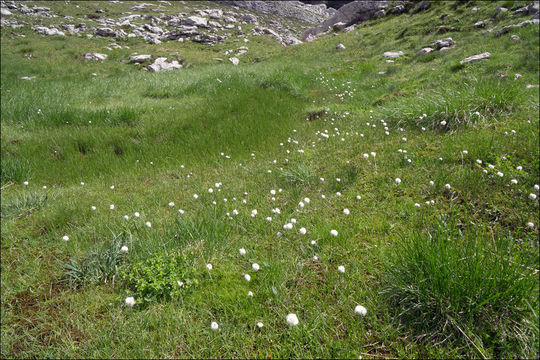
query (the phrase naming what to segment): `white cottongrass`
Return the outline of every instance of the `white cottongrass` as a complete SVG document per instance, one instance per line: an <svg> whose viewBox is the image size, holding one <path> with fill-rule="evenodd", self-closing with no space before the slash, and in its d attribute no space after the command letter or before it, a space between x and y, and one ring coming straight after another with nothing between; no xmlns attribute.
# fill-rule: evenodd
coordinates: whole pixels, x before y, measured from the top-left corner
<svg viewBox="0 0 540 360"><path fill-rule="evenodd" d="M28 181L24 181L23 183L26 187L29 183Z"/></svg>
<svg viewBox="0 0 540 360"><path fill-rule="evenodd" d="M69 237L66 235L65 234L62 238L63 241L69 241Z"/></svg>
<svg viewBox="0 0 540 360"><path fill-rule="evenodd" d="M349 215L350 214L350 210L348 208L344 208L346 209L343 209L343 213L346 215Z"/></svg>
<svg viewBox="0 0 540 360"><path fill-rule="evenodd" d="M198 194L193 194L193 198L196 199L198 198Z"/></svg>
<svg viewBox="0 0 540 360"><path fill-rule="evenodd" d="M249 274L245 274L244 277L245 280L249 282L251 280L251 276Z"/></svg>
<svg viewBox="0 0 540 360"><path fill-rule="evenodd" d="M255 263L252 264L252 268L254 271L258 271L260 268L259 264Z"/></svg>
<svg viewBox="0 0 540 360"><path fill-rule="evenodd" d="M206 265L207 270L209 271L213 269L213 265L209 263Z"/></svg>
<svg viewBox="0 0 540 360"><path fill-rule="evenodd" d="M304 227L303 227L299 229L299 233L302 235L305 235L307 231Z"/></svg>
<svg viewBox="0 0 540 360"><path fill-rule="evenodd" d="M401 183L401 179L400 178L396 178L395 181L398 185L399 184Z"/></svg>
<svg viewBox="0 0 540 360"><path fill-rule="evenodd" d="M538 191L539 189L540 191L540 185L536 184L534 186L534 190Z"/></svg>
<svg viewBox="0 0 540 360"><path fill-rule="evenodd" d="M511 179L511 183L514 184L518 184L518 181L515 179Z"/></svg>
<svg viewBox="0 0 540 360"><path fill-rule="evenodd" d="M533 193L530 193L529 196L530 199L535 200L537 197L537 195Z"/></svg>
<svg viewBox="0 0 540 360"><path fill-rule="evenodd" d="M255 217L257 215L258 211L255 209L254 208L251 212L251 217Z"/></svg>
<svg viewBox="0 0 540 360"><path fill-rule="evenodd" d="M299 321L296 315L297 314L291 313L287 315L286 320L289 326L297 326L299 323Z"/></svg>
<svg viewBox="0 0 540 360"><path fill-rule="evenodd" d="M284 225L283 228L283 229L288 230L292 229L293 228L293 224L292 223L288 223Z"/></svg>
<svg viewBox="0 0 540 360"><path fill-rule="evenodd" d="M121 247L120 251L123 253L127 253L129 251L128 247L124 245L124 246Z"/></svg>
<svg viewBox="0 0 540 360"><path fill-rule="evenodd" d="M129 220L129 216L128 215L124 215L123 217L125 220Z"/></svg>
<svg viewBox="0 0 540 360"><path fill-rule="evenodd" d="M146 223L145 221L145 225L149 228L151 228L152 224L151 226L151 222L147 221Z"/></svg>
<svg viewBox="0 0 540 360"><path fill-rule="evenodd" d="M174 207L175 205L175 203L173 202L169 202L169 204L167 204L171 207Z"/></svg>
<svg viewBox="0 0 540 360"><path fill-rule="evenodd" d="M114 210L115 206L116 205L112 204L110 206L110 210Z"/></svg>
<svg viewBox="0 0 540 360"><path fill-rule="evenodd" d="M445 188L449 190L450 188L451 190L451 185L449 184L445 184Z"/></svg>
<svg viewBox="0 0 540 360"><path fill-rule="evenodd" d="M219 324L218 326L217 322L212 322L210 328L211 326L211 330L216 331L219 329Z"/></svg>
<svg viewBox="0 0 540 360"><path fill-rule="evenodd" d="M535 224L531 222L528 222L527 225L529 228L534 228L535 226Z"/></svg>
<svg viewBox="0 0 540 360"><path fill-rule="evenodd" d="M355 308L354 312L359 315L363 317L366 316L367 312L367 310L364 306L358 305Z"/></svg>
<svg viewBox="0 0 540 360"><path fill-rule="evenodd" d="M338 231L334 229L333 228L330 232L331 235L334 236L338 236Z"/></svg>
<svg viewBox="0 0 540 360"><path fill-rule="evenodd" d="M343 265L339 265L341 266L338 266L338 271L342 273L345 273L345 267Z"/></svg>
<svg viewBox="0 0 540 360"><path fill-rule="evenodd" d="M140 217L140 213L139 212L135 212L134 215L136 217Z"/></svg>
<svg viewBox="0 0 540 360"><path fill-rule="evenodd" d="M240 255L246 255L246 250L244 248L240 248L239 251Z"/></svg>
<svg viewBox="0 0 540 360"><path fill-rule="evenodd" d="M249 297L253 297L254 295L252 291L248 291L247 296Z"/></svg>
<svg viewBox="0 0 540 360"><path fill-rule="evenodd" d="M261 322L257 322L257 324L256 324L258 328L261 328L265 325Z"/></svg>
<svg viewBox="0 0 540 360"><path fill-rule="evenodd" d="M91 206L91 210L95 210L94 211L97 209L96 206Z"/></svg>
<svg viewBox="0 0 540 360"><path fill-rule="evenodd" d="M134 297L126 297L125 301L124 302L126 306L133 307L135 305L135 301Z"/></svg>

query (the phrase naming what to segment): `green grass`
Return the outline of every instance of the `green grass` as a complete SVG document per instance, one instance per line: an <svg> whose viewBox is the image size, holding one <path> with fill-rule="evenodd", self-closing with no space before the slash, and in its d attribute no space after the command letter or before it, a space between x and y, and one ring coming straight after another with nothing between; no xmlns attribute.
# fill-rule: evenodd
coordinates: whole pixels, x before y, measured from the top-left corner
<svg viewBox="0 0 540 360"><path fill-rule="evenodd" d="M527 84L538 84L538 26L526 26L499 37L475 28L474 23L492 16L502 2L435 3L425 12L380 18L358 25L356 31L286 48L267 36L252 37L238 67L212 59L245 44L235 36L213 47L168 41L153 46L134 38L118 43L130 49L104 50L110 39L78 37L41 37L28 26L13 30L2 28L1 39L1 224L2 356L11 358L44 357L152 358L170 357L377 358L388 357L449 358L459 357L538 358L538 199L529 198L540 177L538 88L526 89ZM167 73L150 73L124 61L135 51L182 59L187 68ZM121 17L134 3L75 3L50 2L54 13L79 17L107 7L107 17ZM417 50L450 35L457 45L449 50L416 57ZM164 15L205 7L208 3L187 2L162 7ZM108 52L109 58L101 63L85 62L80 54L91 51ZM462 58L489 50L491 59L461 66ZM494 27L520 22L524 17L498 16L491 21ZM403 50L406 56L386 64L383 51ZM284 317L296 312L301 324L289 328ZM174 285L185 278L193 284L186 292ZM354 314L356 304L367 307L367 317ZM128 295L137 298L133 309L123 303ZM294 218L298 221L290 231L282 227ZM219 332L210 330L211 321L219 323ZM441 34L441 25L456 30ZM521 36L519 43L509 38L512 33ZM21 76L37 76L33 81L20 80ZM40 18L44 25L59 19ZM343 43L347 48L337 52L336 44ZM88 27L99 23L85 18ZM513 9L522 4L505 4Z"/></svg>

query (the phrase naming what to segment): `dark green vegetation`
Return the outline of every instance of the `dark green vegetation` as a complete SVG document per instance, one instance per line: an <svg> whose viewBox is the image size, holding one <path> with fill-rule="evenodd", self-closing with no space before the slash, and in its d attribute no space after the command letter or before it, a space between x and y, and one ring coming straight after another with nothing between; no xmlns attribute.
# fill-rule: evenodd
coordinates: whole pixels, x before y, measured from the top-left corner
<svg viewBox="0 0 540 360"><path fill-rule="evenodd" d="M1 42L2 357L324 357L459 357L538 358L538 199L528 198L540 180L538 102L538 78L539 37L537 25L524 26L499 37L475 28L473 23L494 15L498 6L519 7L523 3L467 2L438 3L425 13L385 17L364 23L353 32L285 48L270 38L253 37L240 65L214 64L213 57L244 44L237 39L211 47L174 41L152 46L132 38L124 43L131 48L112 50L104 63L87 62L79 55L108 45L107 38L41 37L27 26L16 30L27 37L14 37L10 29L3 28ZM177 54L190 68L154 75L124 61L132 53ZM418 49L449 35L457 42L454 49L416 57ZM491 59L460 66L463 57L490 51ZM381 53L399 49L409 55L387 64ZM504 15L492 20L497 27L525 20ZM49 6L66 15L74 11L72 5L60 1ZM287 327L286 314L297 313L299 326ZM353 314L357 304L367 307L366 318ZM138 301L132 309L122 304L128 295ZM298 222L291 231L282 227L294 217ZM130 4L110 4L112 11L127 8ZM220 324L218 333L209 329L212 320ZM174 288L175 279L184 281L185 288ZM37 76L31 81L19 80L23 76ZM334 49L342 42L346 50Z"/></svg>

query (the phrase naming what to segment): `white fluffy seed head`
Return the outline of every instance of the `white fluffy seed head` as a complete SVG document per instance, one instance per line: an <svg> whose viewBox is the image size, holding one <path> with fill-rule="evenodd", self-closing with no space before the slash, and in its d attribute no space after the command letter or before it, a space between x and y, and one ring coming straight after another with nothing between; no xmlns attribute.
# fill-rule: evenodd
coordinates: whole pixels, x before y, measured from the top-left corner
<svg viewBox="0 0 540 360"><path fill-rule="evenodd" d="M345 267L343 265L339 265L341 266L338 266L338 271L342 273L345 273Z"/></svg>
<svg viewBox="0 0 540 360"><path fill-rule="evenodd" d="M66 235L62 237L62 240L65 241L69 241L69 237Z"/></svg>
<svg viewBox="0 0 540 360"><path fill-rule="evenodd" d="M287 315L286 320L289 326L297 326L299 323L299 321L296 315L297 314L291 313Z"/></svg>
<svg viewBox="0 0 540 360"><path fill-rule="evenodd" d="M358 305L355 308L355 313L363 317L366 316L367 312L367 310L364 306Z"/></svg>
<svg viewBox="0 0 540 360"><path fill-rule="evenodd" d="M124 246L121 247L120 251L123 253L127 253L129 249L128 248L128 247L124 245Z"/></svg>
<svg viewBox="0 0 540 360"><path fill-rule="evenodd" d="M209 270L209 271L213 269L213 265L209 263L206 265L207 270Z"/></svg>
<svg viewBox="0 0 540 360"><path fill-rule="evenodd" d="M398 185L399 184L401 183L401 179L400 178L396 178L395 181Z"/></svg>
<svg viewBox="0 0 540 360"><path fill-rule="evenodd" d="M240 255L246 255L246 250L244 248L240 248L239 251Z"/></svg>
<svg viewBox="0 0 540 360"><path fill-rule="evenodd" d="M338 234L337 230L332 229L330 232L331 235L334 236L338 236Z"/></svg>
<svg viewBox="0 0 540 360"><path fill-rule="evenodd" d="M249 274L245 274L244 277L245 280L249 282L251 280L251 276Z"/></svg>
<svg viewBox="0 0 540 360"><path fill-rule="evenodd" d="M211 324L211 328L213 331L217 331L219 328L219 324L218 326L217 322L212 322Z"/></svg>
<svg viewBox="0 0 540 360"><path fill-rule="evenodd" d="M126 306L133 307L135 305L135 301L134 297L127 297L124 302Z"/></svg>
<svg viewBox="0 0 540 360"><path fill-rule="evenodd" d="M299 233L302 235L305 235L307 231L304 227L303 227L299 229Z"/></svg>
<svg viewBox="0 0 540 360"><path fill-rule="evenodd" d="M254 271L258 271L260 268L259 264L255 263L252 264L252 268Z"/></svg>
<svg viewBox="0 0 540 360"><path fill-rule="evenodd" d="M152 225L151 224L148 220L145 224L148 228L151 228Z"/></svg>

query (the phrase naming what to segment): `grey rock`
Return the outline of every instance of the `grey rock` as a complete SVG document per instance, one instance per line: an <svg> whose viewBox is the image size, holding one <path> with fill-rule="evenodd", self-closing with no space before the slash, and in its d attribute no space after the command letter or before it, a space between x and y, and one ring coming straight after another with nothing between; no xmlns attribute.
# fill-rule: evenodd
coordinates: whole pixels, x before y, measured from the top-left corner
<svg viewBox="0 0 540 360"><path fill-rule="evenodd" d="M87 53L83 54L83 56L86 60L101 61L107 59L108 55L94 52L90 52L92 53Z"/></svg>
<svg viewBox="0 0 540 360"><path fill-rule="evenodd" d="M532 20L527 20L517 24L505 26L495 32L496 36L499 36L508 32L512 29L522 27L528 25L538 25L539 23L539 19L530 19Z"/></svg>
<svg viewBox="0 0 540 360"><path fill-rule="evenodd" d="M111 28L107 27L103 27L101 28L96 29L95 35L98 36L106 37L125 38L127 35L122 29L114 30Z"/></svg>
<svg viewBox="0 0 540 360"><path fill-rule="evenodd" d="M144 54L140 55L131 56L128 61L131 63L135 63L140 64L146 61L147 60L151 59L152 56L147 54Z"/></svg>
<svg viewBox="0 0 540 360"><path fill-rule="evenodd" d="M459 62L462 64L489 59L491 55L489 52L487 52L480 54L471 56L466 58Z"/></svg>
<svg viewBox="0 0 540 360"><path fill-rule="evenodd" d="M397 51L399 52L384 52L383 55L384 57L389 58L398 58L405 55L404 54L402 51Z"/></svg>
<svg viewBox="0 0 540 360"><path fill-rule="evenodd" d="M451 37L443 39L435 40L432 44L436 49L440 49L444 47L449 47L455 44L455 43Z"/></svg>
<svg viewBox="0 0 540 360"><path fill-rule="evenodd" d="M398 15L404 13L406 11L405 6L400 4L394 7L388 11L389 14Z"/></svg>
<svg viewBox="0 0 540 360"><path fill-rule="evenodd" d="M239 59L235 57L232 57L228 59L232 64L236 66L237 65L239 64Z"/></svg>
<svg viewBox="0 0 540 360"><path fill-rule="evenodd" d="M221 3L233 6L253 12L266 14L280 18L290 18L312 24L318 24L324 21L336 13L335 9L328 8L323 4L313 5L305 4L299 1L222 1Z"/></svg>
<svg viewBox="0 0 540 360"><path fill-rule="evenodd" d="M344 22L339 22L337 23L333 25L332 24L332 28L334 31L338 31L341 30L345 28L347 24Z"/></svg>
<svg viewBox="0 0 540 360"><path fill-rule="evenodd" d="M6 8L2 7L0 10L0 14L3 16L7 16L12 15L12 12L10 11Z"/></svg>
<svg viewBox="0 0 540 360"><path fill-rule="evenodd" d="M153 64L152 64L147 67L149 71L154 72L170 71L171 70L180 69L183 67L175 60L171 62L167 62L167 58L163 57L160 57L155 60Z"/></svg>
<svg viewBox="0 0 540 360"><path fill-rule="evenodd" d="M235 18L231 16L225 16L224 18L223 16L223 21L227 22L228 23L235 23L237 22L236 18Z"/></svg>
<svg viewBox="0 0 540 360"><path fill-rule="evenodd" d="M346 24L356 24L367 20L373 17L378 11L386 9L390 1L380 0L382 1L354 1L343 6L331 17L319 25L309 29L302 34L302 40L306 41L311 36L315 36L329 30L335 23L343 22Z"/></svg>
<svg viewBox="0 0 540 360"><path fill-rule="evenodd" d="M496 14L499 15L508 11L508 9L503 7L499 7L501 8L498 8Z"/></svg>
<svg viewBox="0 0 540 360"><path fill-rule="evenodd" d="M301 41L294 36L295 35L290 35L285 36L283 40L283 44L287 46L297 45L302 43L302 41Z"/></svg>
<svg viewBox="0 0 540 360"><path fill-rule="evenodd" d="M210 18L215 19L219 19L223 17L223 11L220 9L210 9L205 11Z"/></svg>
<svg viewBox="0 0 540 360"><path fill-rule="evenodd" d="M24 80L30 81L28 80L32 80L37 76L30 76L32 77L24 76L19 79Z"/></svg>
<svg viewBox="0 0 540 360"><path fill-rule="evenodd" d="M336 48L336 49L341 50L346 49L346 47L342 44L341 43L337 45Z"/></svg>
<svg viewBox="0 0 540 360"><path fill-rule="evenodd" d="M43 27L40 26L33 29L40 34L49 36L54 35L65 36L65 33L55 28L51 28Z"/></svg>
<svg viewBox="0 0 540 360"><path fill-rule="evenodd" d="M352 25L347 27L342 31L345 33L351 32L355 30L355 25Z"/></svg>
<svg viewBox="0 0 540 360"><path fill-rule="evenodd" d="M200 27L207 27L208 23L208 19L203 17L195 16L190 16L190 17L183 19L181 19L180 24L184 25Z"/></svg>
<svg viewBox="0 0 540 360"><path fill-rule="evenodd" d="M49 12L50 10L50 8L46 7L37 6L33 6L32 9L35 12Z"/></svg>
<svg viewBox="0 0 540 360"><path fill-rule="evenodd" d="M520 40L520 37L517 35L511 35L510 37L511 39L516 41Z"/></svg>
<svg viewBox="0 0 540 360"><path fill-rule="evenodd" d="M258 20L256 16L252 14L240 14L238 18L243 21L244 21L249 24L258 24Z"/></svg>
<svg viewBox="0 0 540 360"><path fill-rule="evenodd" d="M486 20L482 20L475 23L474 26L477 28L481 28L485 27L485 26L489 21L487 18Z"/></svg>
<svg viewBox="0 0 540 360"><path fill-rule="evenodd" d="M419 51L418 51L417 55L421 55L429 53L434 51L434 49L430 47L427 47L423 48Z"/></svg>

